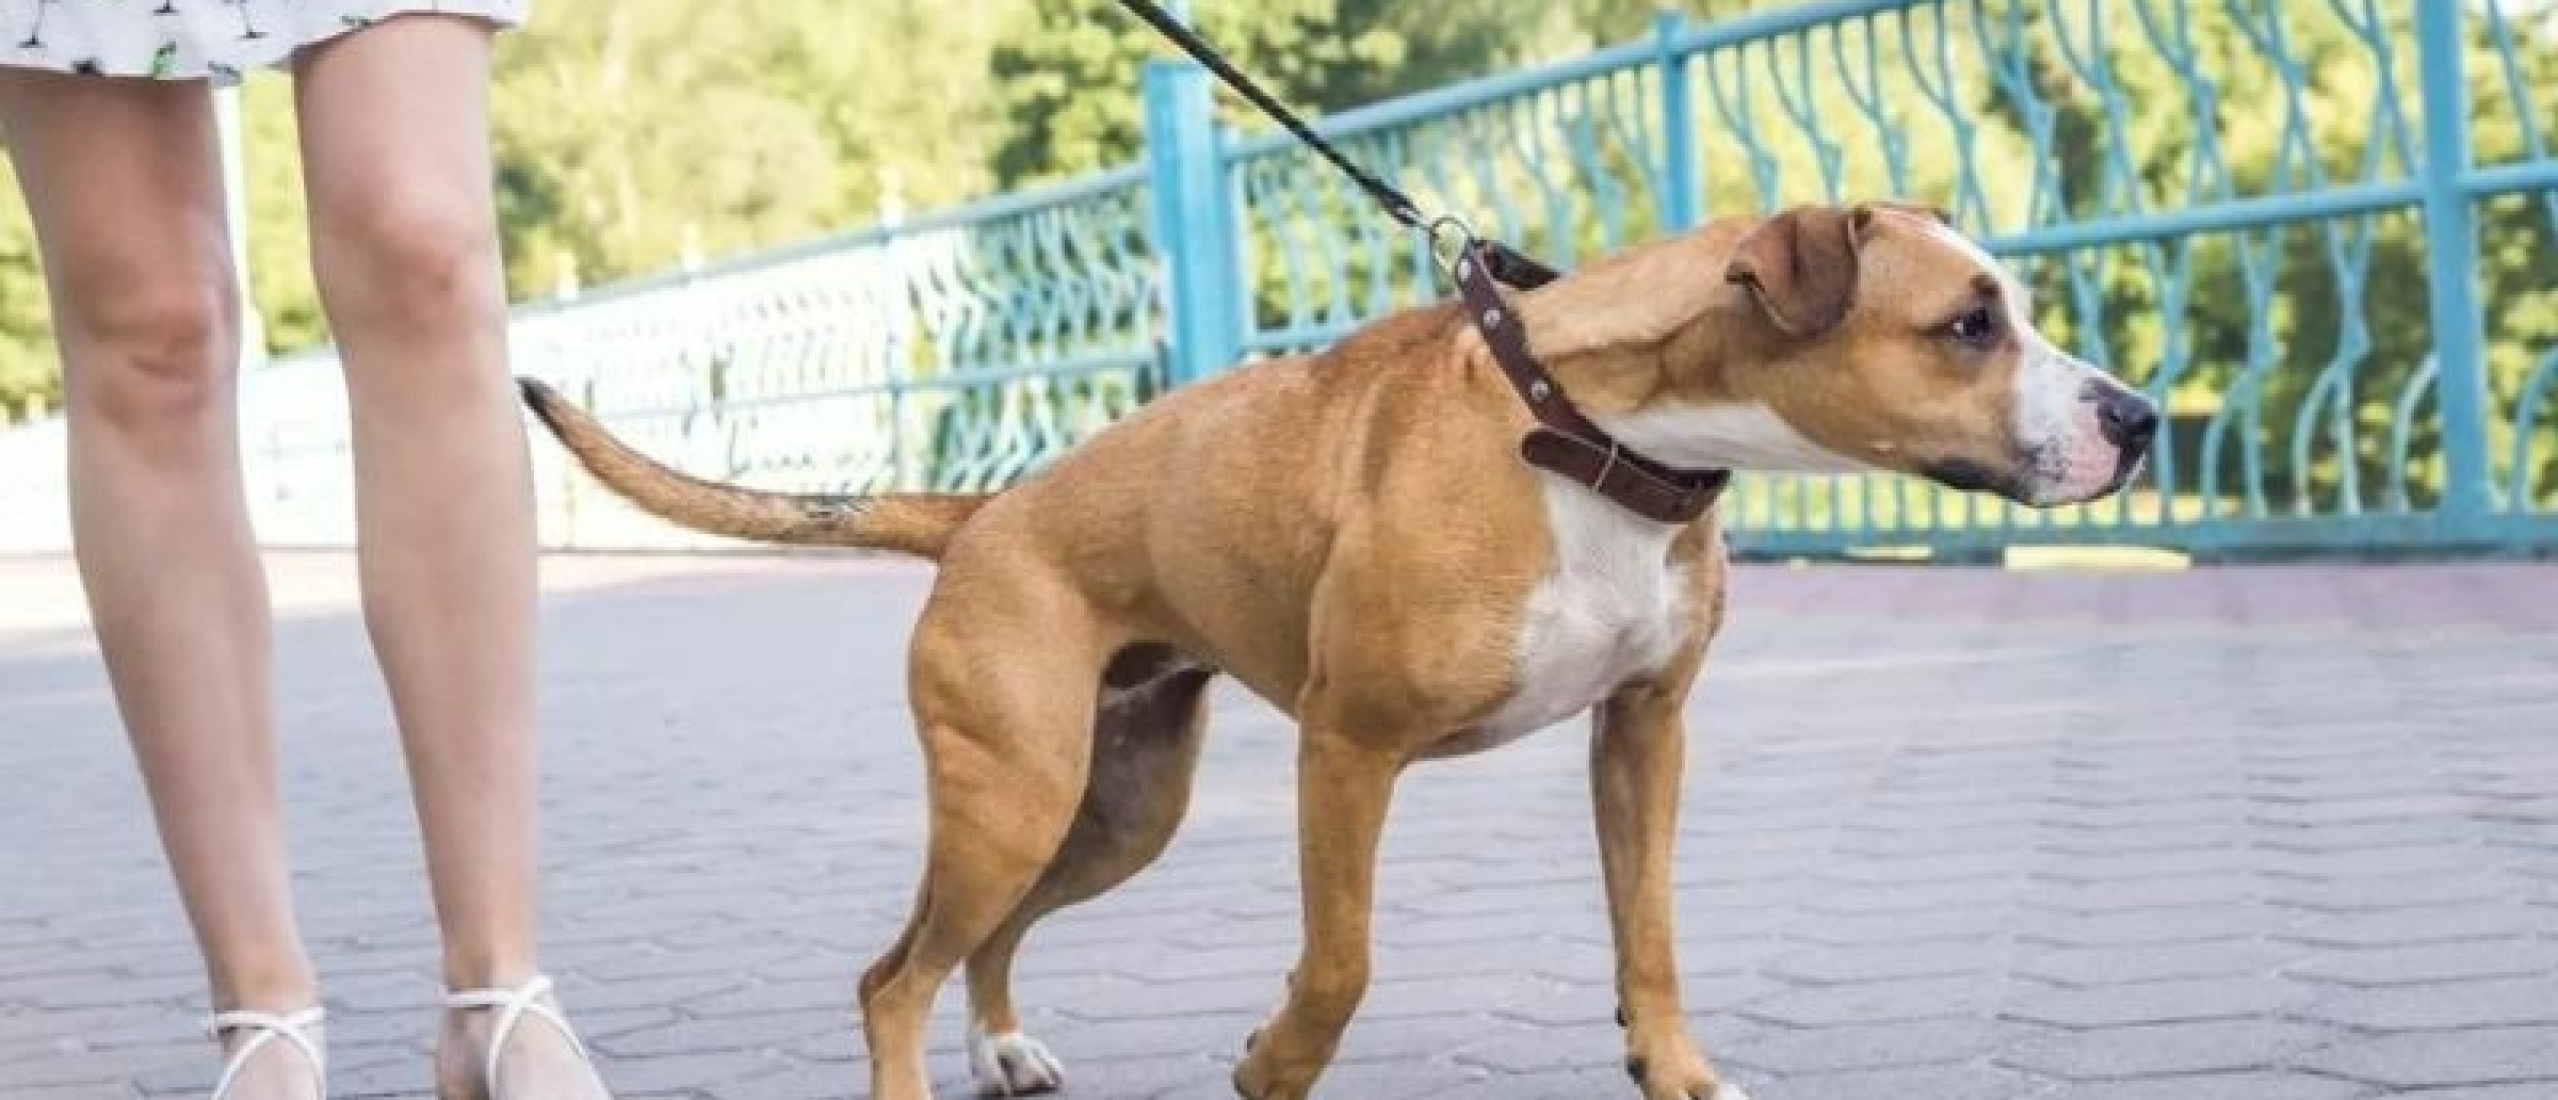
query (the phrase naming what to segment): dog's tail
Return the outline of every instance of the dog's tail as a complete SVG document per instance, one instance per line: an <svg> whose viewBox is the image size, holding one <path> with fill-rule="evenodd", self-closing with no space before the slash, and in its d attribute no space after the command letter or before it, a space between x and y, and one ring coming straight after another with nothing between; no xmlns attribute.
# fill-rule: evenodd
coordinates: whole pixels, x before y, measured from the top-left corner
<svg viewBox="0 0 2558 1100"><path fill-rule="evenodd" d="M640 509L684 527L708 533L759 542L873 548L938 559L952 534L989 499L986 495L898 494L878 495L808 494L770 492L705 480L681 472L643 454L612 435L600 422L545 383L525 377L519 380L525 404L593 476Z"/></svg>

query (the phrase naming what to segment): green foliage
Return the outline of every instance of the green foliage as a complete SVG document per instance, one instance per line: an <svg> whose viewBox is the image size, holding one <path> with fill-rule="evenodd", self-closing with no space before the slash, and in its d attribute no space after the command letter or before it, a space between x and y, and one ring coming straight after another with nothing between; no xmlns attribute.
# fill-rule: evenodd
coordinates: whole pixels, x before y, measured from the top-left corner
<svg viewBox="0 0 2558 1100"><path fill-rule="evenodd" d="M13 174L0 173L0 424L5 424L31 400L49 403L59 389L44 289L38 268L35 238Z"/></svg>
<svg viewBox="0 0 2558 1100"><path fill-rule="evenodd" d="M1442 0L1424 5L1401 0L1199 0L1194 4L1202 34L1289 105L1310 114L1335 111L1449 84L1639 35L1649 27L1657 0L1582 0L1532 5L1510 0ZM1078 173L1135 159L1142 141L1139 73L1145 59L1180 55L1111 0L1028 0L1010 5L1015 14L990 60L1007 126L992 158L998 180L1006 186ZM1768 0L1691 0L1684 8L1701 16L1765 5ZM1238 97L1223 99L1230 123L1257 129L1265 123Z"/></svg>
<svg viewBox="0 0 2558 1100"><path fill-rule="evenodd" d="M257 74L246 80L241 93L241 123L249 300L256 305L266 347L287 349L323 343L328 338L308 257L309 231L302 186L300 150L294 126L291 85L277 74Z"/></svg>
<svg viewBox="0 0 2558 1100"><path fill-rule="evenodd" d="M994 181L982 166L991 118L978 76L992 43L993 15L979 6L892 0L853 5L826 0L782 0L757 4L753 18L702 18L698 5L667 0L556 0L507 46L494 99L499 176L512 283L520 294L543 294L568 281L595 282L661 268L685 258L776 244L870 221L893 189L900 203L940 205L985 192Z"/></svg>

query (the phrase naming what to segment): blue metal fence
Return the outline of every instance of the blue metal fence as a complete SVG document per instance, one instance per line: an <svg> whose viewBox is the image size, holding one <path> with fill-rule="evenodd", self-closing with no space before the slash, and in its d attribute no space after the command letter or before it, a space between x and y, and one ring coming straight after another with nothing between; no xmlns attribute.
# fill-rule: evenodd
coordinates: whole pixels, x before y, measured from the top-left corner
<svg viewBox="0 0 2558 1100"><path fill-rule="evenodd" d="M1745 477L1725 514L1736 548L1766 554L1834 554L1913 545L1955 555L2035 543L2138 543L2212 552L2270 549L2536 550L2558 545L2558 174L2547 133L2558 114L2558 10L2544 0L1819 0L1705 24L1666 14L1642 41L1332 117L1322 127L1433 206L1561 263L1710 217L1799 201L1894 195L1937 201L2029 278L2048 330L2167 401L2173 415L2153 470L2131 494L2091 507L2038 513L1889 476ZM1379 313L1440 295L1424 248L1283 134L1221 127L1205 73L1161 62L1145 73L1147 158L1073 183L520 311L513 334L518 369L554 380L651 450L699 472L790 488L988 488L1029 473L1156 392L1257 356L1318 346ZM309 542L343 534L344 425L325 352L262 374L247 402L260 503ZM553 542L624 545L665 540L663 527L631 520L554 460L545 473Z"/></svg>

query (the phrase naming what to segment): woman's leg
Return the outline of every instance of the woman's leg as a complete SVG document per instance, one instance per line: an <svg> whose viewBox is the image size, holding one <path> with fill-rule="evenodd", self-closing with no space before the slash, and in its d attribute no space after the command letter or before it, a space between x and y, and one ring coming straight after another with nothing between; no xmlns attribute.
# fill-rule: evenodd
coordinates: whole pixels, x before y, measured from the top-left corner
<svg viewBox="0 0 2558 1100"><path fill-rule="evenodd" d="M477 20L422 15L394 18L303 52L295 70L316 276L346 367L352 410L365 615L401 729L444 941L444 979L453 988L517 986L534 974L536 549L527 445L506 358L505 309L488 142L487 98L493 30ZM556 1030L529 1021L506 1051L507 1093L551 1098L602 1094ZM441 1067L448 1096L476 1096L488 1011L449 1018Z"/></svg>
<svg viewBox="0 0 2558 1100"><path fill-rule="evenodd" d="M290 1010L313 1003L314 980L294 927L271 731L269 607L243 497L236 438L237 309L209 97L203 82L161 83L0 71L0 124L39 236L67 382L71 506L78 561L114 692L220 1009ZM280 1043L250 1061L232 1094L242 1100L313 1096L307 1069Z"/></svg>

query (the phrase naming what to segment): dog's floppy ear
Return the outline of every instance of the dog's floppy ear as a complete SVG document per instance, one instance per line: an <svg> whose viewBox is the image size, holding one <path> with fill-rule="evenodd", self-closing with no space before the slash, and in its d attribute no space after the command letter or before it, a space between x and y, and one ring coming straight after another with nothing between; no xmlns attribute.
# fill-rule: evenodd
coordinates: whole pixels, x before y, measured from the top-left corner
<svg viewBox="0 0 2558 1100"><path fill-rule="evenodd" d="M1872 213L1869 207L1795 206L1772 216L1748 232L1739 243L1726 269L1727 281L1747 287L1765 315L1780 331L1795 337L1817 336L1840 324L1853 304L1858 282L1858 245Z"/></svg>

